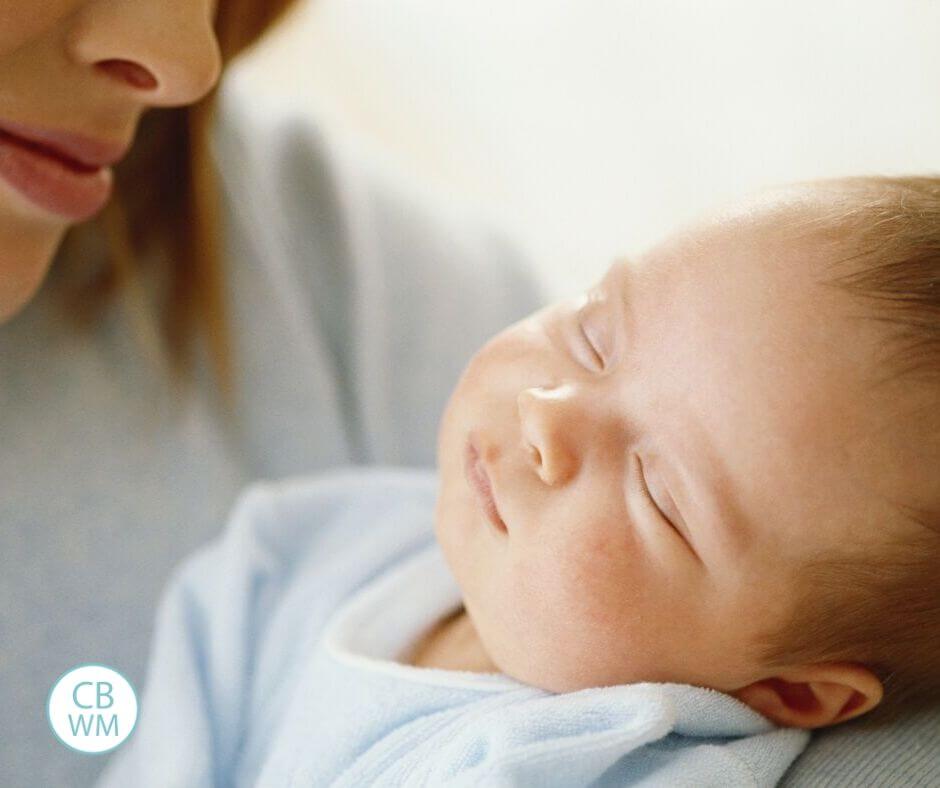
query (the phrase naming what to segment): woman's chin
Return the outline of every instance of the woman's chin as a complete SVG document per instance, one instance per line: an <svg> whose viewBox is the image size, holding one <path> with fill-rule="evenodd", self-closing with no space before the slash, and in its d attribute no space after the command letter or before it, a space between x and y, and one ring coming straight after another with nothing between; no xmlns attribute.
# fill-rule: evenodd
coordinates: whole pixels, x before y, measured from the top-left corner
<svg viewBox="0 0 940 788"><path fill-rule="evenodd" d="M59 223L53 225L43 222L32 222L4 214L0 204L0 271L4 272L0 280L0 324L20 312L35 295L45 279L66 230L66 225Z"/></svg>
<svg viewBox="0 0 940 788"><path fill-rule="evenodd" d="M38 257L34 255L24 261L23 257L9 261L0 259L0 270L5 271L0 286L0 323L6 322L20 312L34 297L42 284L49 269L56 246L52 244L48 253Z"/></svg>

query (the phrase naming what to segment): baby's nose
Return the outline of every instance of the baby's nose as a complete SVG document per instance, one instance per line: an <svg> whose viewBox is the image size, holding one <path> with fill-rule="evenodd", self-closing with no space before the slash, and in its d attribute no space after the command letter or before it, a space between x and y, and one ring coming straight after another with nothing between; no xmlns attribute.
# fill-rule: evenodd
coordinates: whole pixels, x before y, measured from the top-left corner
<svg viewBox="0 0 940 788"><path fill-rule="evenodd" d="M578 429L583 427L577 414L578 408L574 401L575 391L573 384L565 384L553 387L532 387L522 390L517 397L517 404L521 426L522 448L530 465L545 484L552 486L564 484L576 474L579 466L578 445L575 436Z"/></svg>

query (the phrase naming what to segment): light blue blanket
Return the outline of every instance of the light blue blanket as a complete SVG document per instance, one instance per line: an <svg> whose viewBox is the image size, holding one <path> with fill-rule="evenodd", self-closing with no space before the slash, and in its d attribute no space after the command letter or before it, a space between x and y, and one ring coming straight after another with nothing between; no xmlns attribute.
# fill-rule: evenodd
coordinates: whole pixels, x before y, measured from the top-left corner
<svg viewBox="0 0 940 788"><path fill-rule="evenodd" d="M808 742L806 731L777 728L736 699L712 690L682 685L645 683L554 694L515 681L505 675L418 668L395 661L426 628L460 604L460 594L433 536L432 521L437 479L432 472L382 468L339 470L316 478L256 486L243 496L222 536L179 566L162 598L138 728L104 773L101 786L300 785L563 786L604 785L773 786Z"/></svg>

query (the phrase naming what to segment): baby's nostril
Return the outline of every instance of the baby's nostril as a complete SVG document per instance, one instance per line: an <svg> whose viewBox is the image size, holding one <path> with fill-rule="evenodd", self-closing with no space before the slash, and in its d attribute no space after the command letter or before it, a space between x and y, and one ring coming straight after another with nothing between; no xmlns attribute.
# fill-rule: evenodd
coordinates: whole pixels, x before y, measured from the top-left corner
<svg viewBox="0 0 940 788"><path fill-rule="evenodd" d="M130 61L118 59L109 59L97 63L96 67L112 76L137 88L150 90L158 86L157 80L150 71L136 63Z"/></svg>

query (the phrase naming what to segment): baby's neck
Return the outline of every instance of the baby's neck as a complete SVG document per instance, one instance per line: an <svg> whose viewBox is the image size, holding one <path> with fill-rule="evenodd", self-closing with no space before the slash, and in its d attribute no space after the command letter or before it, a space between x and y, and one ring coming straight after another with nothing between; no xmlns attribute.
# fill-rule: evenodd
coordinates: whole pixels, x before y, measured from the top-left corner
<svg viewBox="0 0 940 788"><path fill-rule="evenodd" d="M492 663L485 651L465 608L461 606L458 610L438 622L419 641L403 661L407 664L417 667L487 673L498 673L499 669Z"/></svg>

